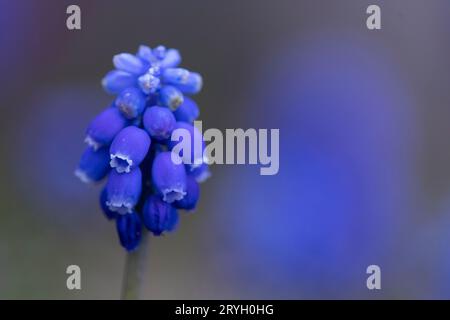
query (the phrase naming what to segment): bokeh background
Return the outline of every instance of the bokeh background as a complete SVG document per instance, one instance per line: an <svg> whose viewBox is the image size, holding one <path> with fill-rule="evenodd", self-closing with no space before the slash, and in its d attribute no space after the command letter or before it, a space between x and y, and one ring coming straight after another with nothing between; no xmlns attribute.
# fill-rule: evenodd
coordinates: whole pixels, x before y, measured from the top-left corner
<svg viewBox="0 0 450 320"><path fill-rule="evenodd" d="M180 49L185 66L202 74L206 85L197 97L204 128L280 128L280 172L274 176L260 176L257 165L213 165L213 177L202 186L202 196L196 213L183 216L177 232L160 238L151 238L148 275L144 284L144 299L233 299L450 298L450 2L446 0L345 0L145 1L64 1L0 0L0 178L0 299L118 299L126 252L119 246L114 225L105 220L98 207L99 186L86 186L72 175L83 149L84 131L91 118L111 102L112 97L103 92L99 81L112 67L112 55L122 52L135 52L139 44L164 45ZM77 263L82 269L82 291L66 290L66 266ZM78 3L82 12L82 31L71 31L66 28L66 6ZM366 28L366 9L371 3L382 6L382 30L370 31ZM373 263L382 267L382 291L366 290L366 268Z"/></svg>

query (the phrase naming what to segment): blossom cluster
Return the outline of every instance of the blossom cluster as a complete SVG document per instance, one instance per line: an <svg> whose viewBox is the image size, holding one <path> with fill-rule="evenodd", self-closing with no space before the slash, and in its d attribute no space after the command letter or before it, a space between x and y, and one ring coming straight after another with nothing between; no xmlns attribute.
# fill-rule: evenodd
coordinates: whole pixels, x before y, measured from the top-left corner
<svg viewBox="0 0 450 320"><path fill-rule="evenodd" d="M85 141L88 146L82 156L75 174L84 182L98 182L107 177L107 182L100 195L101 208L108 219L115 221L121 245L128 251L134 250L139 244L144 226L157 237L167 231L173 231L179 221L178 209L191 210L195 209L199 196L199 183L204 181L210 174L206 163L195 161L173 161L174 157L189 158L189 155L177 155L171 151L175 144L170 138L174 129L183 128L193 133L196 129L192 123L199 117L199 107L189 96L200 92L203 80L199 74L179 67L181 57L177 49L166 49L163 45L152 49L146 46L140 46L136 54L122 53L113 57L114 69L103 78L102 85L108 93L116 95L113 103L95 117L87 128Z"/></svg>

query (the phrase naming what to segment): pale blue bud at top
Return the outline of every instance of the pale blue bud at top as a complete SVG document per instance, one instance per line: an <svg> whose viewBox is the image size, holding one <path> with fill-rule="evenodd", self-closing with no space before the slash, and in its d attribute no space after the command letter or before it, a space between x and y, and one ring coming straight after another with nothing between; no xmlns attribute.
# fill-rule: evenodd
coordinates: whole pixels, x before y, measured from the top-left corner
<svg viewBox="0 0 450 320"><path fill-rule="evenodd" d="M151 48L147 46L143 45L140 45L138 49L137 56L144 61L148 63L150 63L153 58L153 56Z"/></svg>
<svg viewBox="0 0 450 320"><path fill-rule="evenodd" d="M116 220L116 227L121 245L128 251L132 251L132 250L136 249L140 242L142 234L142 224L141 220L136 212L132 212L132 213L124 215L119 215Z"/></svg>
<svg viewBox="0 0 450 320"><path fill-rule="evenodd" d="M202 88L203 82L202 78L199 74L194 72L190 72L185 82L177 84L176 87L183 93L192 95L198 93Z"/></svg>
<svg viewBox="0 0 450 320"><path fill-rule="evenodd" d="M176 87L167 85L163 86L160 90L160 94L159 98L162 105L168 107L172 110L176 110L183 102L183 94Z"/></svg>
<svg viewBox="0 0 450 320"><path fill-rule="evenodd" d="M164 201L171 203L177 200L181 200L186 194L186 172L184 166L181 162L181 159L177 159L178 163L174 163L172 160L172 156L176 159L177 155L167 151L156 154L152 167L152 181L154 186L158 193L162 196Z"/></svg>
<svg viewBox="0 0 450 320"><path fill-rule="evenodd" d="M146 109L144 113L143 119L143 123L144 127L153 139L154 138L160 141L165 140L169 138L175 126L176 120L173 114L169 109L165 107L154 106Z"/></svg>
<svg viewBox="0 0 450 320"><path fill-rule="evenodd" d="M132 119L138 117L143 111L145 107L146 99L143 93L137 88L128 88L124 90L120 93L116 99L115 103L124 116L128 119Z"/></svg>
<svg viewBox="0 0 450 320"><path fill-rule="evenodd" d="M174 49L168 49L166 53L164 58L163 59L160 63L161 68L173 68L178 66L181 62L181 56L178 50Z"/></svg>
<svg viewBox="0 0 450 320"><path fill-rule="evenodd" d="M111 157L110 165L119 173L125 172L127 173L131 171L131 169L138 167L144 159L150 149L151 140L147 132L144 130L134 126L128 126L120 131L114 139L110 148L110 159Z"/></svg>
<svg viewBox="0 0 450 320"><path fill-rule="evenodd" d="M100 200L100 206L104 214L108 220L111 220L116 218L117 217L117 213L110 210L106 203L107 199L107 192L106 188L103 188L102 193L101 191L99 202Z"/></svg>
<svg viewBox="0 0 450 320"><path fill-rule="evenodd" d="M94 118L87 129L86 133L87 135L85 141L87 143L95 149L97 149L102 146L108 146L112 141L119 131L123 129L128 123L128 122L122 115L120 111L117 108L111 107L102 112Z"/></svg>
<svg viewBox="0 0 450 320"><path fill-rule="evenodd" d="M139 85L141 89L144 93L149 94L155 93L160 86L160 79L156 76L150 73L145 73L145 74L139 77L138 80Z"/></svg>
<svg viewBox="0 0 450 320"><path fill-rule="evenodd" d="M160 45L155 48L154 48L152 52L154 57L159 60L163 60L165 58L167 50L165 46Z"/></svg>
<svg viewBox="0 0 450 320"><path fill-rule="evenodd" d="M173 230L178 220L178 214L176 209L170 204L164 201L159 197L155 195L150 195L147 199L144 205L142 215L144 224L147 228L150 231L156 236L160 235L165 231L169 231Z"/></svg>
<svg viewBox="0 0 450 320"><path fill-rule="evenodd" d="M138 202L142 188L142 176L140 168L136 167L128 173L119 173L115 170L111 170L108 179L106 186L107 194L107 199L106 204L111 211L123 214L132 213L135 206Z"/></svg>
<svg viewBox="0 0 450 320"><path fill-rule="evenodd" d="M163 82L169 84L177 86L177 85L182 84L186 84L188 80L190 73L188 70L181 68L168 68L163 71L162 76Z"/></svg>
<svg viewBox="0 0 450 320"><path fill-rule="evenodd" d="M191 210L195 209L196 206L200 195L200 190L199 185L195 179L195 177L188 175L187 178L187 184L186 195L181 200L173 202L175 207L180 209Z"/></svg>
<svg viewBox="0 0 450 320"><path fill-rule="evenodd" d="M192 124L199 116L200 111L196 103L190 98L185 96L184 99L183 103L173 112L175 117L177 121L180 121Z"/></svg>
<svg viewBox="0 0 450 320"><path fill-rule="evenodd" d="M115 55L113 58L113 63L116 68L123 71L128 72L132 74L140 74L144 72L145 72L145 66L143 62L137 57L136 56L129 53L120 53L122 54Z"/></svg>
<svg viewBox="0 0 450 320"><path fill-rule="evenodd" d="M108 148L104 147L97 150L95 150L89 146L84 152L79 163L79 165L74 174L82 181L86 183L96 182L102 180L107 174L109 170L109 155Z"/></svg>
<svg viewBox="0 0 450 320"><path fill-rule="evenodd" d="M113 94L117 94L129 87L133 87L137 84L136 77L132 74L119 70L113 70L108 73L102 80L102 85L106 92Z"/></svg>

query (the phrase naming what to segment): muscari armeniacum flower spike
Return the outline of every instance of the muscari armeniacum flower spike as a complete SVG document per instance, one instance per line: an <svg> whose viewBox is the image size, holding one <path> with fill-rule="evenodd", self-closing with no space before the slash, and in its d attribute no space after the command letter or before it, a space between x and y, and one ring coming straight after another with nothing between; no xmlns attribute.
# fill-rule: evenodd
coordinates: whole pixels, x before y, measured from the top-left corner
<svg viewBox="0 0 450 320"><path fill-rule="evenodd" d="M95 149L97 149L102 146L108 146L113 140L117 133L121 130L127 125L128 121L123 117L118 109L114 107L110 107L103 111L93 119L86 131L86 135L85 142L91 146Z"/></svg>
<svg viewBox="0 0 450 320"><path fill-rule="evenodd" d="M183 102L184 97L181 91L175 87L174 86L166 85L161 88L159 94L160 92L159 98L162 105L170 108L172 111L177 109Z"/></svg>
<svg viewBox="0 0 450 320"><path fill-rule="evenodd" d="M200 190L199 185L195 178L195 177L188 175L187 177L186 194L182 199L174 202L174 205L176 208L188 210L188 211L192 210L196 207L200 194Z"/></svg>
<svg viewBox="0 0 450 320"><path fill-rule="evenodd" d="M142 176L140 168L138 167L132 170L128 173L119 173L115 170L111 170L106 187L107 193L107 197L106 204L111 211L123 214L131 213L138 202L142 189Z"/></svg>
<svg viewBox="0 0 450 320"><path fill-rule="evenodd" d="M177 200L181 200L186 194L186 180L187 180L185 168L180 159L179 158L175 164L171 157L177 158L178 156L168 151L161 152L156 155L152 165L152 179L153 185L158 193L161 195L164 201L171 203Z"/></svg>
<svg viewBox="0 0 450 320"><path fill-rule="evenodd" d="M121 245L128 251L134 250L139 244L141 239L142 233L142 224L141 220L139 216L136 212L132 212L129 214L123 215L119 215L116 220L116 227Z"/></svg>
<svg viewBox="0 0 450 320"><path fill-rule="evenodd" d="M129 251L137 247L140 241L142 224L145 217L147 227L156 234L173 230L178 220L178 211L176 207L190 210L195 208L199 195L198 183L204 181L210 174L207 164L183 164L180 158L171 151L170 135L177 126L185 128L192 134L195 130L191 123L199 117L199 108L191 98L183 96L197 93L202 88L202 79L199 74L180 67L181 57L178 50L159 46L152 49L147 46L140 46L136 54L122 53L113 57L114 70L106 74L102 81L102 85L107 92L117 96L112 106L101 113L92 121L87 130L86 141L90 147L83 155L76 174L85 181L98 181L108 175L107 183L100 196L100 203L105 216L116 221L121 244ZM198 160L195 156L197 149L192 148L190 154L182 155L184 159ZM204 146L201 133L197 132L192 142L202 139L202 151ZM149 198L154 205L144 207ZM166 207L167 211L157 209ZM173 162L172 157L178 161Z"/></svg>
<svg viewBox="0 0 450 320"><path fill-rule="evenodd" d="M110 149L110 157L111 159L110 164L118 173L129 172L134 168L138 167L144 159L148 152L151 144L151 140L147 132L144 130L134 126L128 126L119 132L112 142Z"/></svg>
<svg viewBox="0 0 450 320"><path fill-rule="evenodd" d="M98 182L104 178L107 174L109 170L109 153L106 147L95 150L91 147L87 147L82 156L80 160L79 165L74 174L81 179L80 180L86 183Z"/></svg>
<svg viewBox="0 0 450 320"><path fill-rule="evenodd" d="M102 85L105 91L112 94L116 94L129 87L135 86L137 82L135 75L129 73L124 71L118 70L112 70L106 74L106 75L102 80Z"/></svg>
<svg viewBox="0 0 450 320"><path fill-rule="evenodd" d="M146 98L140 89L132 87L125 89L120 93L116 99L115 103L118 108L127 119L133 119L139 116L143 111L145 107L146 102Z"/></svg>
<svg viewBox="0 0 450 320"><path fill-rule="evenodd" d="M177 121L187 122L192 124L199 116L200 112L198 107L194 100L190 98L185 96L183 102L173 113Z"/></svg>
<svg viewBox="0 0 450 320"><path fill-rule="evenodd" d="M175 227L178 221L178 213L176 209L170 204L164 201L158 196L154 195L150 195L147 199L144 205L142 214L143 218L143 222L147 229L157 236L161 235L165 231L172 231Z"/></svg>
<svg viewBox="0 0 450 320"><path fill-rule="evenodd" d="M159 141L167 140L170 136L175 126L176 120L173 114L169 109L165 107L154 106L146 109L143 118L143 123L144 127L150 135L153 138Z"/></svg>

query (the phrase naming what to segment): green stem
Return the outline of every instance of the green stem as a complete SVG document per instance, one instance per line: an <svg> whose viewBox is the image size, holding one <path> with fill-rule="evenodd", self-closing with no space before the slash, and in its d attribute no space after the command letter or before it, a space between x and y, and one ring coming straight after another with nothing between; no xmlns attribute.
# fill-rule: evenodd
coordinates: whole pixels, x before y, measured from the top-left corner
<svg viewBox="0 0 450 320"><path fill-rule="evenodd" d="M143 281L144 281L147 269L148 262L149 236L147 231L143 230L142 234L142 238L139 247L134 251L127 253L124 273L122 286L121 299L124 300L136 300L141 298Z"/></svg>

